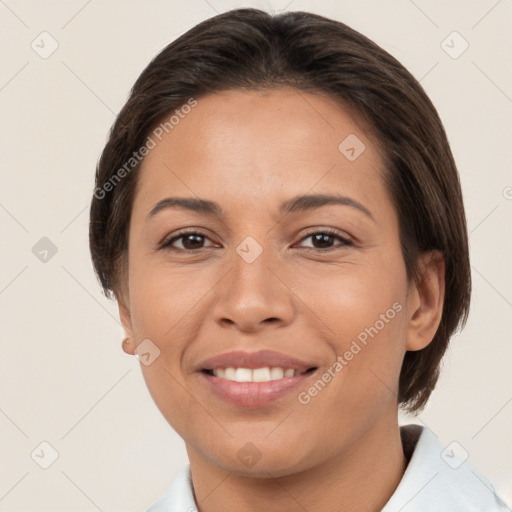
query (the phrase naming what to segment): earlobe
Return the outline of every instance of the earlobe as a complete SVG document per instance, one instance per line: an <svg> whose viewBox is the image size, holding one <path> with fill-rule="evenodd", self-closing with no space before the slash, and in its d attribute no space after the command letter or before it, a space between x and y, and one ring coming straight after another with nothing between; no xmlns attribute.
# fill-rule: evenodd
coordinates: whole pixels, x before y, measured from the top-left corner
<svg viewBox="0 0 512 512"><path fill-rule="evenodd" d="M438 251L432 251L422 255L420 262L420 283L411 283L411 290L408 297L408 306L409 316L407 330L406 351L416 351L425 348L433 339L437 331L442 317L445 289L445 263L442 254Z"/></svg>
<svg viewBox="0 0 512 512"><path fill-rule="evenodd" d="M122 345L123 350L126 354L130 355L134 355L135 346L134 339L132 338L128 338L128 337L123 340Z"/></svg>
<svg viewBox="0 0 512 512"><path fill-rule="evenodd" d="M120 319L124 329L126 336L122 343L122 347L125 352L130 355L134 355L135 343L135 338L133 332L130 307L127 302L122 296L117 296L116 298L118 305Z"/></svg>

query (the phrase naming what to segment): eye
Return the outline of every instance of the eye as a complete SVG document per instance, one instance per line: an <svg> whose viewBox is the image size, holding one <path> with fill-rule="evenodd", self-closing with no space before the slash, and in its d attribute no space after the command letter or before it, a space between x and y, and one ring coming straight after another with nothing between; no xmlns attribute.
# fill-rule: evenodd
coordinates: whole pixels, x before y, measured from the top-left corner
<svg viewBox="0 0 512 512"><path fill-rule="evenodd" d="M339 240L342 243L338 244L340 247L353 245L352 241L342 236L335 231L330 229L322 229L322 230L310 233L301 240L302 241L309 239L311 239L312 245L308 247L306 246L308 248L316 249L321 251L324 250L336 249L337 247L333 245L335 239Z"/></svg>
<svg viewBox="0 0 512 512"><path fill-rule="evenodd" d="M182 231L171 238L166 240L161 244L160 249L176 250L187 251L191 251L204 248L204 242L209 239L206 235L200 232L194 231ZM178 240L181 244L181 247L174 245ZM212 244L210 247L214 245Z"/></svg>
<svg viewBox="0 0 512 512"><path fill-rule="evenodd" d="M205 241L210 240L206 235L198 231L189 230L180 232L174 236L162 242L160 249L190 252L196 250L216 246L212 243L210 246L205 246ZM352 241L342 236L332 229L325 228L319 231L313 232L302 238L301 243L310 238L312 245L303 247L310 249L315 249L321 251L335 250L336 248L353 245ZM338 247L334 246L335 239L339 241ZM176 245L177 241L182 246Z"/></svg>

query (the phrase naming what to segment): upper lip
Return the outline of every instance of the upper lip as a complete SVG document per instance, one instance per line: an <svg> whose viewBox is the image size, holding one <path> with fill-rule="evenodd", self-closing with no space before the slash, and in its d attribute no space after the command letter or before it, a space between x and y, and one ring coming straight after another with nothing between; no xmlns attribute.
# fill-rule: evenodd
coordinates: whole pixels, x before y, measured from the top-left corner
<svg viewBox="0 0 512 512"><path fill-rule="evenodd" d="M278 367L286 369L294 369L300 371L305 371L311 368L315 368L315 365L301 360L289 355L271 350L261 350L256 352L236 351L232 351L214 356L204 360L198 364L198 370L212 370L220 368L229 368L227 367L253 369L265 367Z"/></svg>

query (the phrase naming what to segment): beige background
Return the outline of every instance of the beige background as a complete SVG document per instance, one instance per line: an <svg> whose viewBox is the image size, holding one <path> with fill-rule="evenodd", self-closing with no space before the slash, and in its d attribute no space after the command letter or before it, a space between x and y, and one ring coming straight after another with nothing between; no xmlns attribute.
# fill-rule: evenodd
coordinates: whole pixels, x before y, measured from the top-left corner
<svg viewBox="0 0 512 512"><path fill-rule="evenodd" d="M493 481L503 497L512 508L512 336L512 177L511 173L512 151L512 0L450 1L401 0L236 2L227 0L123 1L94 0L44 1L0 0L0 125L1 155L0 218L1 254L0 277L0 433L0 511L142 511L167 490L178 468L187 462L182 441L164 421L146 389L137 360L121 352L122 333L114 304L103 298L92 271L87 243L88 207L93 186L94 167L110 127L138 74L158 50L200 21L233 7L254 6L269 10L307 10L338 19L361 31L398 58L422 83L442 117L461 173L471 239L474 286L472 311L466 330L455 338L445 362L445 371L426 411L413 421L428 425L446 445L456 440L469 454L469 460ZM470 46L457 59L449 56L440 44L456 30ZM31 250L43 236L51 240L58 252L43 263ZM462 49L464 41L451 35L447 42L453 55ZM46 60L31 47L32 40L39 53L51 50L52 37L59 46ZM58 459L46 470L39 465L51 462L52 449L58 453Z"/></svg>

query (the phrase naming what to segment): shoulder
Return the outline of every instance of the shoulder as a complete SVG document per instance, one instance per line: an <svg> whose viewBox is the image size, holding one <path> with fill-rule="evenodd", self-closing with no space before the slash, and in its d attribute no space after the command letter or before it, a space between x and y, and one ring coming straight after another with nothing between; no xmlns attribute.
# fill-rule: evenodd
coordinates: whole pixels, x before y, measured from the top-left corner
<svg viewBox="0 0 512 512"><path fill-rule="evenodd" d="M146 512L197 512L195 505L191 478L190 473L190 466L186 465L179 470L173 481L171 486L165 495L148 508Z"/></svg>
<svg viewBox="0 0 512 512"><path fill-rule="evenodd" d="M400 428L405 453L410 455L410 460L402 479L394 494L381 512L395 512L399 509L403 512L504 512L510 510L497 495L493 486L487 478L469 463L467 455L459 444L452 443L445 447L430 429L417 425L407 425Z"/></svg>

